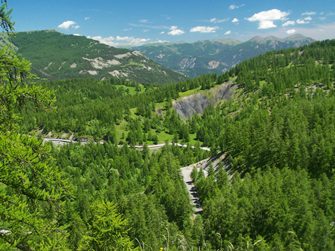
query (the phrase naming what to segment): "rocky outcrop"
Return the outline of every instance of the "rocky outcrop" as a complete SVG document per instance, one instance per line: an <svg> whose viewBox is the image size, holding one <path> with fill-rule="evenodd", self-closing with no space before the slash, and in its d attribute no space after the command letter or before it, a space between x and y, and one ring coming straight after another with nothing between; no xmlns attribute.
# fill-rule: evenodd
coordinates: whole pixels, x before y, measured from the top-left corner
<svg viewBox="0 0 335 251"><path fill-rule="evenodd" d="M228 82L221 85L215 87L205 92L199 93L185 97L184 97L173 102L173 106L176 112L183 118L189 118L195 114L202 114L206 108L212 105L216 104L222 100L229 100L232 96L237 87L238 86L230 82Z"/></svg>

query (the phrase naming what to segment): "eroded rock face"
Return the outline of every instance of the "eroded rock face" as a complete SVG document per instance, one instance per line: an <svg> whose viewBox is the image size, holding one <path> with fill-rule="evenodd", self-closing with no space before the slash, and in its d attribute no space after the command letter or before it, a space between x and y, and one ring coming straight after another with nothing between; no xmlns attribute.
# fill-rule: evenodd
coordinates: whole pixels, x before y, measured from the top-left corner
<svg viewBox="0 0 335 251"><path fill-rule="evenodd" d="M194 57L187 57L189 58L184 58L180 61L179 65L181 68L182 69L192 69L194 68L196 64L196 60L198 60Z"/></svg>
<svg viewBox="0 0 335 251"><path fill-rule="evenodd" d="M203 93L200 93L184 97L173 102L173 106L178 115L179 115L183 118L187 119L191 117L195 114L202 114L206 108L217 103L222 100L229 100L232 96L237 87L238 86L230 82L228 82L221 85L215 87Z"/></svg>
<svg viewBox="0 0 335 251"><path fill-rule="evenodd" d="M217 69L220 65L220 61L211 60L213 61L209 61L208 64L208 68L211 69Z"/></svg>
<svg viewBox="0 0 335 251"><path fill-rule="evenodd" d="M173 106L177 113L183 118L188 118L195 114L199 114L203 113L204 109L210 105L209 99L204 95L202 94L196 94L194 95L188 96L174 102Z"/></svg>

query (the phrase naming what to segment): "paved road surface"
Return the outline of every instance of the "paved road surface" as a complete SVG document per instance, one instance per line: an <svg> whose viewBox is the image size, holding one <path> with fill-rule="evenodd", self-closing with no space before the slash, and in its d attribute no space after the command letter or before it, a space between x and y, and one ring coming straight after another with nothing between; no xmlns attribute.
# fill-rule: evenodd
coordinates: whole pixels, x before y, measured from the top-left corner
<svg viewBox="0 0 335 251"><path fill-rule="evenodd" d="M77 141L64 139L56 138L44 138L43 141L46 142L50 142L55 145L59 145L60 146L75 143L79 143L82 145L88 144L88 142L84 141ZM152 145L147 145L147 147L151 150L157 150L165 146L165 144L154 144ZM185 148L189 145L177 143L168 143L169 145L173 145ZM137 149L141 149L145 146L143 145L135 145L134 147ZM210 151L210 148L206 147L200 147L200 149L206 151ZM101 141L97 143L99 143L102 144L106 142L102 141ZM193 149L197 148L194 146L190 146ZM119 146L122 147L122 145Z"/></svg>
<svg viewBox="0 0 335 251"><path fill-rule="evenodd" d="M198 170L198 171L203 170L205 178L208 174L208 168L212 165L215 170L218 167L219 163L223 161L224 160L226 155L224 154L220 154L217 156L212 158L208 158L198 162L185 167L181 168L181 174L184 182L186 186L193 209L194 215L201 213L203 210L202 208L200 199L196 190L196 188L191 177L191 174L194 168Z"/></svg>

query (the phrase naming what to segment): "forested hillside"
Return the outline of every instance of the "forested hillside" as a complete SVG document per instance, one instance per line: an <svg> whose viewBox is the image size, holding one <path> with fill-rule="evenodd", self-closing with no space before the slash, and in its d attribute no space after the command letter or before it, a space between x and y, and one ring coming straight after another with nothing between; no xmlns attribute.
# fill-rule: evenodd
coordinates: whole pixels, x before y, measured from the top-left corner
<svg viewBox="0 0 335 251"><path fill-rule="evenodd" d="M39 134L46 135L52 137L69 138L72 134L75 138L93 140L104 140L119 144L127 143L133 145L146 143L151 144L170 142L189 142L194 145L198 143L193 132L185 120L180 119L172 105L174 100L194 92L203 92L224 81L223 77L218 77L213 74L184 82L162 86L156 85L145 85L125 82L112 79L104 81L98 81L90 79L69 80L43 83L38 85L54 90L57 100L53 108L47 111L37 111L33 108L27 108L23 114L23 126L26 132L34 130Z"/></svg>
<svg viewBox="0 0 335 251"><path fill-rule="evenodd" d="M179 173L179 167L206 157L202 151L189 148L167 147L157 154L152 154L145 148L141 152L126 146L120 148L113 144L92 144L85 147L74 145L62 148L54 148L29 135L20 133L20 111L25 108L46 110L53 105L53 95L47 88L30 84L31 78L29 63L7 48L0 52L2 70L0 91L1 97L1 114L0 154L1 158L0 171L0 250L136 250L146 247L157 249L165 246L177 249L191 247L193 230L191 218L192 210Z"/></svg>
<svg viewBox="0 0 335 251"><path fill-rule="evenodd" d="M147 155L147 150L142 154L124 147L120 150L112 146L70 146L55 151L61 167L73 167L64 169L72 177L83 177L80 183L70 181L80 191L84 189L82 181L88 182L90 194L96 194L96 190L102 191L105 200L118 204L121 212L132 228L127 234L135 246L187 248L198 247L204 250L223 249L281 250L285 249L334 250L334 214L335 210L334 193L334 151L335 141L334 65L335 41L324 41L300 48L269 53L240 64L222 76L209 75L178 84L163 86L151 86L111 81L98 82L91 80L81 81L51 82L43 86L56 90L57 108L49 113L34 113L30 108L24 114L25 130L43 129L42 133L57 132L67 136L71 134L98 140L103 139L115 144L153 144L166 141L187 142L209 146L213 154L223 151L227 153L226 166L233 178L228 175L223 167L217 170L209 170L208 179L201 173L192 173L203 205L203 214L190 223L191 210L182 183L179 192L167 190L168 184L153 193L157 196L151 203L165 207L165 213L156 209L158 215L164 215L166 222L175 223L174 229L167 226L166 230L174 244L166 240L164 230L155 230L152 235L142 235L155 227L146 225L146 213L136 213L124 207L120 194L130 198L142 190L144 196L148 195L159 185L151 183L156 175L165 173L161 168L172 161L160 156L167 154L178 163L165 176L173 182L180 182L178 167L195 162L205 157L200 150L194 153L191 148L181 154L176 153L177 149L166 149L159 153ZM173 100L209 89L228 80L232 81L238 86L233 99L208 108L203 115L195 115L187 121L179 118L172 105ZM115 193L116 185L102 180L105 175L103 170L108 170L108 177L124 177L122 189ZM132 154L138 157L143 166L127 175L124 168L128 160L135 164ZM100 156L96 161L88 160L91 169L84 168L85 159ZM80 221L85 221L87 205L80 212ZM141 215L142 226L134 221L134 214ZM135 179L137 183L130 183L132 188L126 189L125 184ZM172 203L176 208L166 209L167 203ZM123 160L117 155L127 153ZM83 223L83 229L92 226ZM83 245L79 242L70 241L76 245ZM142 199L140 203L146 203L147 199ZM176 198L168 197L178 193ZM162 175L157 178L162 183ZM80 203L87 203L86 198Z"/></svg>
<svg viewBox="0 0 335 251"><path fill-rule="evenodd" d="M315 43L299 49L281 51L277 53L270 53L247 61L237 66L230 72L231 76L236 76L241 89L239 95L229 103L222 104L220 108L207 110L202 118L195 118L193 123L197 126L197 137L214 149L227 152L229 156L229 169L236 174L231 181L222 170L205 179L203 175L194 173L194 177L204 208L203 220L206 237L215 249L228 248L259 250L334 250L334 229L335 205L334 198L335 115L334 82L335 40Z"/></svg>
<svg viewBox="0 0 335 251"><path fill-rule="evenodd" d="M125 49L115 48L87 38L83 36L68 35L57 32L53 30L46 30L42 31L22 32L16 33L9 38L18 49L19 54L31 61L32 65L32 71L40 77L49 80L59 80L77 78L108 79L112 77L119 79L147 83L168 83L181 81L186 78L182 75L177 73L163 67L148 59L138 52Z"/></svg>
<svg viewBox="0 0 335 251"><path fill-rule="evenodd" d="M237 76L236 82L240 84L240 93L237 98L230 103L223 104L220 109L210 109L198 122L207 127L206 134L198 130L198 137L213 147L222 150L233 151L238 148L245 154L249 153L260 158L260 154L254 154L258 147L268 148L270 139L277 136L279 140L292 140L292 144L297 140L292 138L297 136L301 138L295 143L300 143L308 148L306 144L300 140L312 140L311 134L318 130L332 134L332 121L334 86L334 45L334 40L330 40L313 44L299 49L281 51L277 53L269 53L242 63L230 71L230 76ZM333 136L329 135L326 141L332 145ZM244 145L251 148L247 151L241 149ZM287 155L289 151L281 149L282 153ZM276 142L276 147L271 149L278 149L280 142ZM270 160L274 160L274 155L264 153L271 156ZM288 148L294 145L286 142ZM249 163L252 167L255 163ZM216 124L211 126L212 121ZM324 127L330 126L329 130ZM242 126L246 130L241 130ZM239 141L236 137L241 137ZM249 124L251 128L247 129ZM303 133L307 135L298 135Z"/></svg>

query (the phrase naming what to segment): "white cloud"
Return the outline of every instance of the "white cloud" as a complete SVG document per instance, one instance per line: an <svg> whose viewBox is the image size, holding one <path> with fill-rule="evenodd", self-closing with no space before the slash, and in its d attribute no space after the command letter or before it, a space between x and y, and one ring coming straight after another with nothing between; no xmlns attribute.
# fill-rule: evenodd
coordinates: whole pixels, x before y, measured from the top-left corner
<svg viewBox="0 0 335 251"><path fill-rule="evenodd" d="M92 37L88 37L88 38L96 40L103 44L104 44L115 47L129 47L138 46L152 42L158 42L156 41L151 41L150 39L146 38L142 38L123 36L112 36L106 37L98 36L94 36Z"/></svg>
<svg viewBox="0 0 335 251"><path fill-rule="evenodd" d="M258 29L268 29L275 28L277 27L275 23L271 20L264 20L260 22L259 25Z"/></svg>
<svg viewBox="0 0 335 251"><path fill-rule="evenodd" d="M211 18L209 21L209 22L217 24L217 23L221 23L225 22L229 20L228 18L221 19L215 18Z"/></svg>
<svg viewBox="0 0 335 251"><path fill-rule="evenodd" d="M284 27L296 25L294 24L297 22L289 20L285 22L285 24L284 22L282 26Z"/></svg>
<svg viewBox="0 0 335 251"><path fill-rule="evenodd" d="M171 20L173 18L171 16L165 15L161 15L161 17L162 17L166 20Z"/></svg>
<svg viewBox="0 0 335 251"><path fill-rule="evenodd" d="M176 36L184 34L185 32L177 27L178 26L171 26L169 30L170 30L167 34L169 35Z"/></svg>
<svg viewBox="0 0 335 251"><path fill-rule="evenodd" d="M58 26L59 29L77 29L81 27L74 21L68 20L69 21L65 21L59 25Z"/></svg>
<svg viewBox="0 0 335 251"><path fill-rule="evenodd" d="M224 35L230 35L231 34L231 30L229 30L225 32Z"/></svg>
<svg viewBox="0 0 335 251"><path fill-rule="evenodd" d="M139 23L146 24L150 23L148 19L141 19L140 18Z"/></svg>
<svg viewBox="0 0 335 251"><path fill-rule="evenodd" d="M318 14L314 11L308 11L301 14L303 16L312 16Z"/></svg>
<svg viewBox="0 0 335 251"><path fill-rule="evenodd" d="M197 26L192 28L191 27L190 32L208 33L215 33L217 31L218 27L202 26Z"/></svg>
<svg viewBox="0 0 335 251"><path fill-rule="evenodd" d="M87 21L91 19L91 17L87 17L89 16L83 18L85 19L83 20Z"/></svg>
<svg viewBox="0 0 335 251"><path fill-rule="evenodd" d="M296 22L298 24L308 24L312 21L312 17L310 16L308 16L302 19L297 19Z"/></svg>
<svg viewBox="0 0 335 251"><path fill-rule="evenodd" d="M259 26L258 29L266 29L275 28L277 27L274 21L280 20L284 21L289 14L289 13L276 9L272 9L270 10L264 11L256 13L252 16L247 19L248 21L253 22L259 22Z"/></svg>
<svg viewBox="0 0 335 251"><path fill-rule="evenodd" d="M232 23L238 24L239 23L239 19L235 17L235 18L232 19Z"/></svg>
<svg viewBox="0 0 335 251"><path fill-rule="evenodd" d="M286 33L290 35L296 33L296 30L294 29L289 29L291 30L287 30Z"/></svg>
<svg viewBox="0 0 335 251"><path fill-rule="evenodd" d="M229 9L232 10L238 9L246 5L244 4L238 5L234 4L230 4L232 5L229 5Z"/></svg>
<svg viewBox="0 0 335 251"><path fill-rule="evenodd" d="M333 23L327 24L315 26L316 27L301 28L297 28L297 33L302 34L303 34L306 36L312 37L312 38L321 40L328 39L333 39L335 36L335 22Z"/></svg>
<svg viewBox="0 0 335 251"><path fill-rule="evenodd" d="M317 40L332 39L335 37L335 22L331 22L333 23L326 24L322 24L316 25L318 24L309 27L307 26L297 26L293 28L296 30L295 34L301 34L305 36L310 37ZM283 28L279 29L276 29L266 35L268 35L280 37L286 37L287 35L287 29ZM255 34L253 35L257 35L259 34Z"/></svg>
<svg viewBox="0 0 335 251"><path fill-rule="evenodd" d="M147 22L149 23L143 23L144 20L142 20L142 22L135 23L131 23L128 25L135 28L154 29L159 29L159 30L164 29L168 29L171 27L164 25L154 25L150 23L150 21Z"/></svg>
<svg viewBox="0 0 335 251"><path fill-rule="evenodd" d="M297 19L296 23L297 21L297 24L306 24L306 22L302 19Z"/></svg>

